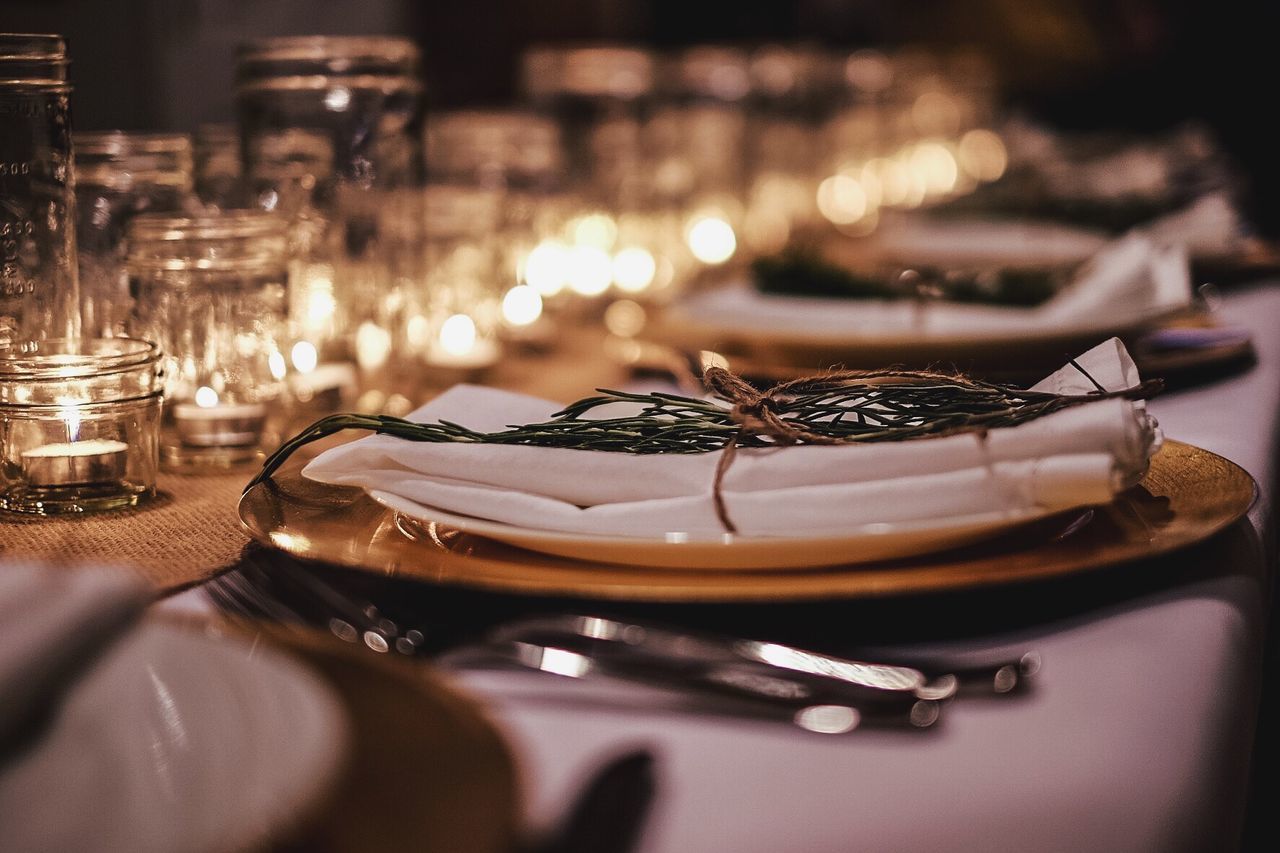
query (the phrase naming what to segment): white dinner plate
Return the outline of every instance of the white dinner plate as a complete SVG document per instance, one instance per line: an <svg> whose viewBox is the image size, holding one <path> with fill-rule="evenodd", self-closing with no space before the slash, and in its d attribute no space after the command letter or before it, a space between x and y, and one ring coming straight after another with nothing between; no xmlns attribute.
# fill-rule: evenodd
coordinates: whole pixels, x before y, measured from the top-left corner
<svg viewBox="0 0 1280 853"><path fill-rule="evenodd" d="M702 536L677 532L656 533L651 537L594 535L534 529L452 513L386 492L371 490L369 496L380 504L423 525L435 523L533 551L587 561L679 569L795 569L871 562L915 556L971 544L1052 514L1048 510L1036 508L905 522L868 524L826 534L791 537L746 537L729 534Z"/></svg>
<svg viewBox="0 0 1280 853"><path fill-rule="evenodd" d="M0 765L0 847L7 851L237 851L258 848L301 819L331 783L346 749L347 723L337 697L322 680L284 654L237 639L213 637L179 624L148 621L122 641L73 686L46 730L25 750Z"/></svg>

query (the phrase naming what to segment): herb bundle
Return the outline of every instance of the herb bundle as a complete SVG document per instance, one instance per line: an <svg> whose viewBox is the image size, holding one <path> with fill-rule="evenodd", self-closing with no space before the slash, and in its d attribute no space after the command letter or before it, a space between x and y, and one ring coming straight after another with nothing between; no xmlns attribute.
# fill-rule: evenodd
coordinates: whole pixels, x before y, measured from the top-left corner
<svg viewBox="0 0 1280 853"><path fill-rule="evenodd" d="M833 444L906 440L1013 426L1068 407L1110 398L1142 399L1153 395L1162 385L1155 379L1132 388L1075 395L1030 391L935 371L839 371L796 379L760 390L726 370L712 367L704 375L704 383L715 399L702 399L658 392L642 394L605 390L571 404L544 422L516 425L498 432L480 432L452 422L419 423L382 415L336 414L317 421L272 453L246 489L269 478L299 447L345 430L363 430L416 442L505 444L643 454L727 452L722 459L721 470L729 466L733 449L799 444ZM618 417L588 417L604 406L629 403L634 412ZM716 494L718 502L721 471L717 473Z"/></svg>
<svg viewBox="0 0 1280 853"><path fill-rule="evenodd" d="M938 299L955 302L1033 307L1046 301L1065 285L1074 270L1068 267L1041 267L944 270L926 266L856 270L829 263L814 252L792 249L756 259L751 266L755 288L763 293L785 296L856 299Z"/></svg>

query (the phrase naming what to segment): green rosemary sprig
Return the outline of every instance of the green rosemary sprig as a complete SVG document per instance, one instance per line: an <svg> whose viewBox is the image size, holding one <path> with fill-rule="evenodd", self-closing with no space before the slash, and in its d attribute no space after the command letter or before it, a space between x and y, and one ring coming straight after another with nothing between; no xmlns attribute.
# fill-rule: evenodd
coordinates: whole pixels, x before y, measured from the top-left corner
<svg viewBox="0 0 1280 853"><path fill-rule="evenodd" d="M707 377L708 385L724 402L657 392L639 394L598 388L598 395L575 401L543 422L511 426L503 431L479 432L449 421L419 423L383 415L335 414L314 423L273 452L245 490L268 478L300 447L335 433L357 429L417 442L507 444L641 454L710 452L733 447L767 447L782 444L820 444L894 441L1013 426L1067 407L1116 396L1136 399L1151 396L1159 387L1158 379L1124 391L1069 395L1031 391L945 374L921 371L863 371L825 374L784 383L764 392L756 391L734 375L712 368ZM623 417L588 418L597 408L618 403L639 405L639 412Z"/></svg>
<svg viewBox="0 0 1280 853"><path fill-rule="evenodd" d="M848 268L827 261L813 250L790 248L778 254L758 258L750 264L754 283L759 292L782 296L857 299L928 299L954 302L1033 307L1048 300L1069 281L1073 270L1071 266L1044 267L962 268L946 270L919 264L910 268L885 265L863 269Z"/></svg>

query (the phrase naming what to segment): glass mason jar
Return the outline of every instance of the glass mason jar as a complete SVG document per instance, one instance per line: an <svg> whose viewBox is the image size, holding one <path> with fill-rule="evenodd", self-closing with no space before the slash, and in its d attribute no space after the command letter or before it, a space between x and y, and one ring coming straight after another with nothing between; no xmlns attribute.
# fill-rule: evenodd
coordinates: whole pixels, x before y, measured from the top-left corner
<svg viewBox="0 0 1280 853"><path fill-rule="evenodd" d="M576 48L536 48L526 53L523 62L523 84L527 96L536 109L558 121L566 148L566 158L571 189L581 194L586 207L601 207L607 212L637 209L645 204L646 184L643 167L642 126L654 88L655 74L653 55L644 49L619 46L593 46Z"/></svg>
<svg viewBox="0 0 1280 853"><path fill-rule="evenodd" d="M243 208L247 202L243 197L239 130L233 124L203 124L197 129L194 139L194 181L196 194L206 207L216 209Z"/></svg>
<svg viewBox="0 0 1280 853"><path fill-rule="evenodd" d="M411 345L429 365L473 370L495 362L500 350L497 342L503 286L500 224L503 194L498 188L434 182L425 191L426 236L425 243L425 310L410 319L408 331Z"/></svg>
<svg viewBox="0 0 1280 853"><path fill-rule="evenodd" d="M830 100L824 86L828 64L820 52L805 46L772 45L758 48L751 56L752 93L748 153L751 182L747 217L766 215L771 211L783 216L789 230L803 229L817 222L816 192L821 170L820 123Z"/></svg>
<svg viewBox="0 0 1280 853"><path fill-rule="evenodd" d="M79 260L82 332L93 337L110 337L123 334L131 309L127 277L124 270L126 230L133 217L144 212L179 213L193 205L192 142L185 134L158 134L111 131L73 134L76 168L77 234Z"/></svg>
<svg viewBox="0 0 1280 853"><path fill-rule="evenodd" d="M266 445L274 441L279 421L271 404L281 396L285 374L284 345L288 298L288 223L281 217L261 211L227 211L186 218L149 213L135 218L129 230L127 266L135 307L129 333L159 343L164 351L167 402L161 438L162 460L178 467L225 466L255 459Z"/></svg>
<svg viewBox="0 0 1280 853"><path fill-rule="evenodd" d="M61 36L52 35L0 34L0 344L14 339L34 340L77 336L79 332L78 276L75 254L75 207L73 190L66 46Z"/></svg>
<svg viewBox="0 0 1280 853"><path fill-rule="evenodd" d="M79 513L133 505L155 493L158 458L157 436L161 409L160 353L156 344L124 338L105 339L68 339L0 344L0 509L38 514Z"/></svg>
<svg viewBox="0 0 1280 853"><path fill-rule="evenodd" d="M456 196L472 190L474 205L487 212L493 204L484 200L484 193L496 193L497 210L493 212L494 246L494 286L504 298L503 327L518 338L528 337L542 313L543 301L559 294L565 285L563 270L534 265L532 278L527 260L539 245L545 245L541 257L561 245L562 230L571 213L559 126L549 118L528 110L464 110L434 114L428 124L426 147L431 179L427 195L437 202L428 207L428 246L433 254L439 241L449 241L448 233L471 227L459 224L458 205L449 205L449 188L454 188L454 200L465 206ZM528 285L533 291L518 291L512 296L510 290ZM536 331L547 331L544 323Z"/></svg>
<svg viewBox="0 0 1280 853"><path fill-rule="evenodd" d="M385 207L391 194L423 185L422 125L424 117L424 88L419 77L419 50L410 40L390 37L304 36L264 39L241 46L237 60L237 97L244 175L249 195L258 207L284 213L293 223L294 250L301 266L295 279L302 283L293 306L294 319L324 356L353 357L355 331L365 322L396 312L406 298L385 258L401 250L391 242L418 229L407 226L384 232ZM396 206L410 217L421 205Z"/></svg>
<svg viewBox="0 0 1280 853"><path fill-rule="evenodd" d="M747 194L744 151L747 119L746 100L751 90L749 56L743 49L702 45L682 52L669 61L663 100L646 125L646 151L652 191L660 208L674 216L674 229L668 224L661 257L673 266L678 280L684 280L701 265L721 265L733 257L744 223L743 202Z"/></svg>

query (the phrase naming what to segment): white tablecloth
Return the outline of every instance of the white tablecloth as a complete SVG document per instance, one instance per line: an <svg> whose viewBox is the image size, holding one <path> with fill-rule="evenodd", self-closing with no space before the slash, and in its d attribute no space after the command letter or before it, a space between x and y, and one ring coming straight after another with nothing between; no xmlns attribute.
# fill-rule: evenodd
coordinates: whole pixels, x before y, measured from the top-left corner
<svg viewBox="0 0 1280 853"><path fill-rule="evenodd" d="M1253 328L1261 363L1246 375L1156 400L1152 407L1168 435L1222 454L1247 468L1260 483L1262 496L1246 523L1208 545L1141 570L1150 583L1116 603L1088 605L1035 627L948 640L906 650L982 657L991 651L1038 649L1046 661L1036 689L1028 695L1004 700L961 699L945 710L943 726L932 732L861 731L842 737L818 736L772 724L673 713L652 690L621 684L586 684L517 673L469 673L464 683L485 697L512 737L523 769L533 822L553 821L590 769L626 746L649 745L659 756L659 795L641 846L643 853L763 853L868 850L1151 851L1225 849L1240 830L1260 675L1267 582L1274 559L1271 542L1277 417L1280 412L1280 287L1230 294L1221 309L1226 320ZM599 701L583 707L562 701L571 691L587 691ZM1164 570L1191 572L1183 581L1160 583ZM1123 570L1103 575L1121 585L1130 576ZM849 636L875 641L848 625Z"/></svg>

